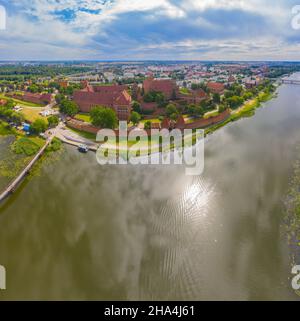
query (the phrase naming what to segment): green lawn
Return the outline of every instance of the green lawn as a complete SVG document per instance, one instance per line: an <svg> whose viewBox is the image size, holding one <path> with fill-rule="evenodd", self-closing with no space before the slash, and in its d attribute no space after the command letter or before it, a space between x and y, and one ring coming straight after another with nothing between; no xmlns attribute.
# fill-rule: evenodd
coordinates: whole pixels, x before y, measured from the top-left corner
<svg viewBox="0 0 300 321"><path fill-rule="evenodd" d="M46 118L41 116L39 113L44 109L40 108L29 108L23 107L23 109L19 112L22 113L24 116L26 121L33 122L37 119L45 119L46 121Z"/></svg>
<svg viewBox="0 0 300 321"><path fill-rule="evenodd" d="M75 119L82 120L85 122L86 122L90 123L91 121L90 115L87 113L79 113L81 114L77 114L75 117Z"/></svg>
<svg viewBox="0 0 300 321"><path fill-rule="evenodd" d="M206 119L217 116L218 114L219 116L219 111L217 110L213 110L215 111L208 112L205 114L203 118Z"/></svg>
<svg viewBox="0 0 300 321"><path fill-rule="evenodd" d="M75 129L67 126L68 129L73 132L84 138L92 140L94 140L95 142L96 138L96 134L86 132Z"/></svg>
<svg viewBox="0 0 300 321"><path fill-rule="evenodd" d="M150 121L152 123L160 123L161 122L158 118L154 118L152 119L144 119L140 121L142 124L147 123L145 122Z"/></svg>
<svg viewBox="0 0 300 321"><path fill-rule="evenodd" d="M184 95L189 95L190 93L189 89L185 88L180 88L180 93Z"/></svg>

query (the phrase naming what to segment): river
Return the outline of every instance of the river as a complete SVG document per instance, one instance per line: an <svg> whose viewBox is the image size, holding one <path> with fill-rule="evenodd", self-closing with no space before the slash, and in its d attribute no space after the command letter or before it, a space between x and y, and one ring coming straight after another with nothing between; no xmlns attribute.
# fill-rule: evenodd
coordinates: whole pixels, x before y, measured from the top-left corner
<svg viewBox="0 0 300 321"><path fill-rule="evenodd" d="M96 163L95 153L81 154L71 147L66 147L57 162L43 164L41 174L26 181L21 187L0 209L0 264L7 268L7 290L0 292L0 299L68 299L193 300L262 300L292 300L298 298L291 287L291 266L283 222L284 214L283 201L287 191L293 164L297 156L296 150L300 143L300 86L282 85L278 92L278 97L264 104L254 116L228 125L208 137L205 142L205 169L203 175L196 177L186 176L182 166L101 166Z"/></svg>

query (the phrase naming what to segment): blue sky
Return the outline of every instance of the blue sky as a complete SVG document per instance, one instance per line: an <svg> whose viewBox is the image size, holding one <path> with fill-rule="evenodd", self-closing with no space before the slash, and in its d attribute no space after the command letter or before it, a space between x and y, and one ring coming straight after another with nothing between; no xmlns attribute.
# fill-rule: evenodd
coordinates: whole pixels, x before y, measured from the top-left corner
<svg viewBox="0 0 300 321"><path fill-rule="evenodd" d="M300 30L294 30L290 24L293 17L292 9L295 5L300 4L300 0L136 0L0 0L0 4L7 9L7 30L0 30L0 60L48 60L77 59L108 60L128 59L199 60L300 60Z"/></svg>

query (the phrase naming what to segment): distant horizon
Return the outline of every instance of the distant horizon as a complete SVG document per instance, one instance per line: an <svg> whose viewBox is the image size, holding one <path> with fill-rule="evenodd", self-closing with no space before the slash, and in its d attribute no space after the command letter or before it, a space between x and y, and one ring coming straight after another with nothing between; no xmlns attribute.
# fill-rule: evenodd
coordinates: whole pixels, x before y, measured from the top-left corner
<svg viewBox="0 0 300 321"><path fill-rule="evenodd" d="M0 0L0 5L5 11L5 18L0 16L0 23L6 21L5 28L0 29L0 60L5 61L173 61L206 61L295 62L300 62L300 9L296 5L295 0L276 1L264 0L155 0L151 1L141 0L72 0L64 1L42 0Z"/></svg>
<svg viewBox="0 0 300 321"><path fill-rule="evenodd" d="M300 63L300 60L244 60L220 60L216 59L208 60L186 60L182 59L178 60L166 59L168 60L158 59L147 59L143 60L133 59L122 60L120 59L112 60L98 59L100 60L94 59L96 60L88 59L60 59L56 60L40 59L18 59L14 60L0 60L0 63L11 62L11 63L18 62L96 62L94 63L101 62L114 62L118 63L118 62L122 63L131 62L170 62L174 63L179 62L179 63L184 62L184 63L195 62L203 63L207 62L234 63Z"/></svg>

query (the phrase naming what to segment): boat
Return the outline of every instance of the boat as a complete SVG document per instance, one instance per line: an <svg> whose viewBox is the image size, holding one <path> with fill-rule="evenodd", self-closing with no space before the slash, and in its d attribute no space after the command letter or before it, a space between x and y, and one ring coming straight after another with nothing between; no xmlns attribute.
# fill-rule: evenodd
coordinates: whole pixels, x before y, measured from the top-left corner
<svg viewBox="0 0 300 321"><path fill-rule="evenodd" d="M90 150L89 149L87 145L82 144L78 146L78 148L79 152L86 153Z"/></svg>

